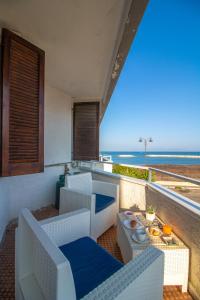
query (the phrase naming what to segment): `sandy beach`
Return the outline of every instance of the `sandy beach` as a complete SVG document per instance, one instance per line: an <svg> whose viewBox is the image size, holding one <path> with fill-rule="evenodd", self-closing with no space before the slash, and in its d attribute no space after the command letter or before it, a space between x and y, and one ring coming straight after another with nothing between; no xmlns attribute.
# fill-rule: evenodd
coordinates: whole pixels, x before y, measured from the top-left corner
<svg viewBox="0 0 200 300"><path fill-rule="evenodd" d="M190 183L182 181L177 178L171 177L168 175L163 174L156 172L156 181L178 193L198 203L200 203L200 186L194 185ZM170 172L193 178L198 179L200 180L200 165L152 165L152 167L153 167Z"/></svg>
<svg viewBox="0 0 200 300"><path fill-rule="evenodd" d="M200 165L166 165L162 164L164 165L151 165L151 167L152 167L166 171L182 175L193 178L198 179L200 179ZM157 172L156 174L157 180L169 180L173 179L167 175L163 174ZM176 181L179 179L175 179L174 177L174 181Z"/></svg>

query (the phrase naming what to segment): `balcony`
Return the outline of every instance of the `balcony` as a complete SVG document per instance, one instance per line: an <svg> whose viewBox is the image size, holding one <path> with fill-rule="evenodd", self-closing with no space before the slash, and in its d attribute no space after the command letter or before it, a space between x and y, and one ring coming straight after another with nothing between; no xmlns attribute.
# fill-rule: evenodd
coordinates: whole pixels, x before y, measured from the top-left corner
<svg viewBox="0 0 200 300"><path fill-rule="evenodd" d="M80 172L92 171L93 178L99 180L106 182L118 183L120 187L120 211L129 209L136 211L144 211L147 205L153 205L157 207L157 213L159 217L163 221L172 225L174 231L181 240L189 247L190 253L189 282L188 288L190 293L182 293L179 286L164 286L164 299L193 299L198 299L199 287L199 278L198 274L200 257L200 243L198 238L199 234L200 222L199 216L200 212L194 207L189 207L187 203L180 203L180 197L176 197L175 193L171 194L170 190L165 189L147 181L132 178L103 171L104 170L95 169L95 165L100 165L93 163L88 163L82 162L78 167ZM14 299L14 233L17 223L14 219L7 227L5 238L1 244L0 260L2 268L1 277L0 294L2 299ZM121 253L116 241L116 228L112 227L98 239L98 243L108 250L113 256L122 261ZM35 211L34 214L39 220L49 217L57 215L58 211L52 206ZM77 167L73 170L77 171Z"/></svg>
<svg viewBox="0 0 200 300"><path fill-rule="evenodd" d="M147 205L156 205L158 215L163 222L169 222L177 235L187 246L191 252L190 261L188 293L182 293L179 286L164 287L164 299L198 299L200 295L200 274L199 205L176 193L168 185L164 187L148 181L112 174L112 167L109 163L110 157L102 158L102 162L77 163L77 161L95 160L99 158L99 126L105 112L111 96L147 5L147 0L114 1L62 1L58 4L53 1L0 1L0 25L2 40L0 47L0 67L1 71L0 82L1 97L0 108L1 112L0 137L0 164L0 299L15 299L15 231L21 210L26 207L40 220L59 215L55 208L56 192L56 183L60 175L66 174L68 166L72 165L72 173L92 171L93 179L119 184L120 188L120 210L145 211ZM116 227L112 227L97 239L99 243L118 259L123 260L117 242ZM44 72L44 55L46 59L46 68ZM192 180L192 184L199 185Z"/></svg>

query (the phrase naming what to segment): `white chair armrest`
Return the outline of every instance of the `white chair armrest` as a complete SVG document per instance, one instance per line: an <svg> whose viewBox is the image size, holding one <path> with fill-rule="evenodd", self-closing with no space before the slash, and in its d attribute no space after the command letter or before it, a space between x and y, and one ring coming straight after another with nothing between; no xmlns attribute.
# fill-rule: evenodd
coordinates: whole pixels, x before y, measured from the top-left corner
<svg viewBox="0 0 200 300"><path fill-rule="evenodd" d="M40 222L41 225L44 230L54 243L58 246L60 246L68 243L78 239L85 236L90 236L90 211L87 209L80 209L80 210L68 213L63 214L52 218L50 218Z"/></svg>
<svg viewBox="0 0 200 300"><path fill-rule="evenodd" d="M69 294L69 299L76 299L75 294L75 290L73 277L70 264L69 262L58 248L56 244L52 241L42 228L41 223L39 223L27 209L23 209L20 214L16 236L16 241L15 245L16 249L16 299L37 299L37 296L43 295L44 299L54 300L63 299Z"/></svg>
<svg viewBox="0 0 200 300"><path fill-rule="evenodd" d="M72 211L77 210L82 208L86 208L92 211L96 210L95 209L95 199L96 199L95 195L91 195L85 194L77 190L72 189L70 188L64 187L60 189L60 203L59 214L61 214Z"/></svg>
<svg viewBox="0 0 200 300"><path fill-rule="evenodd" d="M116 184L109 183L101 181L94 180L92 181L93 185L93 193L103 194L108 196L112 196L113 197L118 198L119 190L119 186Z"/></svg>
<svg viewBox="0 0 200 300"><path fill-rule="evenodd" d="M85 300L91 300L95 299L102 300L106 299L113 300L111 299L120 300L133 300L131 299L140 300L144 300L148 299L161 300L163 296L163 288L164 266L164 256L163 252L153 247L148 247L148 248L122 268L110 277L104 282L96 288L83 298Z"/></svg>

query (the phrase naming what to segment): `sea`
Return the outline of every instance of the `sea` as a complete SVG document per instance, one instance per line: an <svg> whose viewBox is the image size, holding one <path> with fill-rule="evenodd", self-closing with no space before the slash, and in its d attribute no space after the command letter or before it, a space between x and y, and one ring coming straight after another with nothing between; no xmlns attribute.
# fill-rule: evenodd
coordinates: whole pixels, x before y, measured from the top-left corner
<svg viewBox="0 0 200 300"><path fill-rule="evenodd" d="M121 164L140 165L155 165L159 164L159 165L163 164L178 165L200 165L200 152L146 152L146 155L144 152L140 152L114 151L101 151L102 156L103 155L111 155L112 157L112 161L115 163Z"/></svg>

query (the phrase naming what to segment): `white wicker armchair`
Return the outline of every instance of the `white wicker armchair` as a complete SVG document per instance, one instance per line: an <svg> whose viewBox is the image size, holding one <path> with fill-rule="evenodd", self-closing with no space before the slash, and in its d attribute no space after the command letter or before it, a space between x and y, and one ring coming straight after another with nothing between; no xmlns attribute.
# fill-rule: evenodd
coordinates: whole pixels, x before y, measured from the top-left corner
<svg viewBox="0 0 200 300"><path fill-rule="evenodd" d="M51 218L41 222L38 222L27 209L23 209L19 218L19 225L16 234L16 300L62 300L66 299L71 300L77 300L73 274L69 260L63 254L59 248L61 245L70 243L89 234L90 212L85 209ZM96 299L101 300L110 300L114 299L123 300L143 300L147 299L162 300L163 271L163 253L153 247L149 247L140 255L126 265L122 267L116 272L82 298L85 300L92 300Z"/></svg>
<svg viewBox="0 0 200 300"><path fill-rule="evenodd" d="M92 180L92 176L91 173L82 173L77 175L70 175L66 176L65 187L61 188L60 195L60 206L59 213L61 214L82 208L88 208L91 212L91 235L95 240L101 235L109 228L114 224L116 224L116 219L117 213L119 209L119 186L115 184L100 181ZM100 207L104 200L101 196L109 198L108 199L109 202L111 198L111 203L107 206L103 207L99 212L98 209Z"/></svg>

